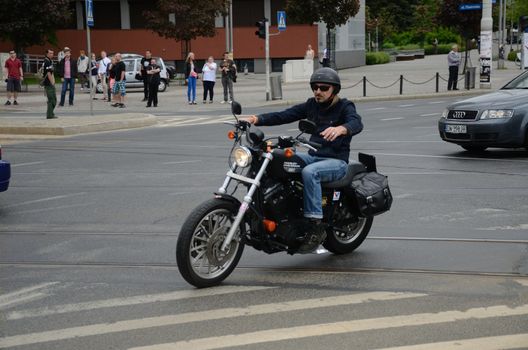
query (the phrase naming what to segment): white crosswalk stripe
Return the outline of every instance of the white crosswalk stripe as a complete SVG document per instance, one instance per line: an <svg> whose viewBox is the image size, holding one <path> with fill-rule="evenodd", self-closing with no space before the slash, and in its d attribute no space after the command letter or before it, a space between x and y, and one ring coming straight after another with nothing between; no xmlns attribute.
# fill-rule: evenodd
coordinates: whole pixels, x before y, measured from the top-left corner
<svg viewBox="0 0 528 350"><path fill-rule="evenodd" d="M0 338L0 347L18 346L32 344L106 334L150 328L184 324L194 322L199 322L237 317L244 317L280 313L318 308L339 306L384 300L394 300L426 296L425 294L380 292L367 293L303 300L255 305L245 307L210 310L199 312L128 320L111 323L105 323L34 333L11 336Z"/></svg>
<svg viewBox="0 0 528 350"><path fill-rule="evenodd" d="M190 325L200 327L199 323L222 320L245 323L248 317L265 316L283 318L291 312L306 312L331 308L337 309L368 304L374 307L383 302L408 302L413 299L423 300L432 296L421 293L379 291L279 301L271 303L240 306L202 309L197 311L138 318L114 320L110 322L96 323L50 330L50 318L59 317L67 313L98 312L102 314L112 308L126 308L119 312L128 312L127 308L164 302L182 302L211 297L216 298L215 306L225 296L233 295L240 296L244 293L264 293L271 290L273 295L282 292L278 286L221 286L216 288L187 290L90 301L13 311L3 314L7 322L31 322L35 330L0 338L0 348L45 344L67 340L88 344L89 338L136 331L155 330L165 327ZM457 322L496 319L504 320L508 317L528 316L528 303L515 306L499 305L466 309L384 316L380 314L373 318L362 318L358 314L353 320L333 321L298 325L290 323L283 328L259 329L233 334L217 334L213 336L183 340L173 339L168 344L158 337L139 346L132 342L127 344L131 350L175 350L179 349L210 350L268 343L272 345L280 341L292 341L316 337L390 329L398 329L408 327L440 325L446 327ZM443 339L433 342L429 339L422 344L415 344L387 348L379 350L434 350L477 349L482 350L515 349L528 343L528 333L478 337L484 334L478 334L473 338L450 340ZM25 288L0 296L0 301L6 303L40 293L51 287L58 288L57 281ZM46 331L39 330L40 317L46 317ZM83 319L69 314L68 318ZM523 279L517 281L524 285Z"/></svg>
<svg viewBox="0 0 528 350"><path fill-rule="evenodd" d="M305 338L310 337L367 331L412 326L419 326L461 321L465 320L524 315L528 315L528 305L523 305L515 308L511 308L505 305L500 305L486 308L476 308L465 311L448 311L436 313L429 313L377 318L338 322L269 330L233 335L205 338L141 347L132 348L128 350L177 350L181 349L208 350L227 348L238 346Z"/></svg>
<svg viewBox="0 0 528 350"><path fill-rule="evenodd" d="M194 116L184 117L186 116L178 117L160 117L160 122L155 127L173 127L192 126L196 125L219 124L225 121L234 121L234 117L231 115L222 115L218 116L210 115L200 115L198 116Z"/></svg>

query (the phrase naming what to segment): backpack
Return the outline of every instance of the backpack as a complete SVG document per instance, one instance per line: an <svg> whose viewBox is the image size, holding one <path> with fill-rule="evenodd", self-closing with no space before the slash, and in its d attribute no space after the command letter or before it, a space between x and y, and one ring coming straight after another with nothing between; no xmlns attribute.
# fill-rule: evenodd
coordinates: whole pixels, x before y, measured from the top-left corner
<svg viewBox="0 0 528 350"><path fill-rule="evenodd" d="M351 185L354 192L359 210L361 214L367 217L378 215L387 211L390 210L393 199L388 183L388 178L385 176L374 171L356 174L353 179Z"/></svg>

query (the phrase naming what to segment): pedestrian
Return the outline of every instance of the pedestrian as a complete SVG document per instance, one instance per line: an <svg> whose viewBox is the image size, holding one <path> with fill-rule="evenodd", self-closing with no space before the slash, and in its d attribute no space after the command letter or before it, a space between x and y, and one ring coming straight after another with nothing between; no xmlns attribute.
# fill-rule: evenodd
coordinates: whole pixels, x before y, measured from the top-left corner
<svg viewBox="0 0 528 350"><path fill-rule="evenodd" d="M458 73L460 62L460 56L458 53L458 45L454 44L451 51L449 53L447 58L448 62L449 74L448 85L447 90L458 90L457 86L458 78Z"/></svg>
<svg viewBox="0 0 528 350"><path fill-rule="evenodd" d="M305 59L308 60L313 60L315 56L315 51L313 50L311 45L308 45L305 55Z"/></svg>
<svg viewBox="0 0 528 350"><path fill-rule="evenodd" d="M323 51L322 61L319 63L321 63L323 67L330 67L330 63L328 50L326 47Z"/></svg>
<svg viewBox="0 0 528 350"><path fill-rule="evenodd" d="M73 106L74 102L75 78L77 75L77 66L72 56L69 48L65 46L64 50L64 58L59 62L58 69L58 73L62 80L61 98L60 99L59 106L64 106L65 100L66 90L69 89L69 106Z"/></svg>
<svg viewBox="0 0 528 350"><path fill-rule="evenodd" d="M125 84L126 80L125 79L126 67L125 63L121 61L121 54L116 52L115 56L115 82L113 85L113 91L115 102L112 106L116 107L125 108L125 103L124 105L126 93Z"/></svg>
<svg viewBox="0 0 528 350"><path fill-rule="evenodd" d="M23 71L21 61L16 57L16 53L13 49L9 53L9 58L5 61L4 68L4 76L8 78L6 79L7 85L7 100L5 105L11 105L11 100L13 97L13 105L18 105L17 98L18 94L21 90L21 82L23 79Z"/></svg>
<svg viewBox="0 0 528 350"><path fill-rule="evenodd" d="M234 100L233 89L233 82L235 81L236 77L237 68L233 61L229 57L229 52L224 52L222 61L220 65L221 75L222 73L222 83L224 94L224 100L220 103L226 103L226 102L230 103ZM229 93L229 100L228 97L228 91Z"/></svg>
<svg viewBox="0 0 528 350"><path fill-rule="evenodd" d="M55 85L54 68L52 59L54 54L53 50L48 49L46 52L46 56L44 60L43 67L43 85L46 93L47 99L47 110L46 119L53 119L57 118L54 113L54 109L57 102Z"/></svg>
<svg viewBox="0 0 528 350"><path fill-rule="evenodd" d="M186 71L185 75L188 86L187 93L188 101L189 105L196 104L196 83L198 76L196 71L195 60L194 62L195 56L193 52L189 52L186 61Z"/></svg>
<svg viewBox="0 0 528 350"><path fill-rule="evenodd" d="M146 50L145 55L141 60L141 70L140 70L144 88L144 97L142 101L148 101L149 97L149 83L147 73L147 69L150 64L152 56L150 50Z"/></svg>
<svg viewBox="0 0 528 350"><path fill-rule="evenodd" d="M115 83L116 73L116 60L115 56L113 56L110 63L107 67L107 73L109 89L108 90L108 102L115 102L116 98L113 88Z"/></svg>
<svg viewBox="0 0 528 350"><path fill-rule="evenodd" d="M148 89L149 93L149 98L146 107L152 107L150 106L157 107L158 105L158 90L161 78L160 77L161 68L157 63L155 58L151 58L149 66L147 66L147 76L145 79L147 79L149 85Z"/></svg>
<svg viewBox="0 0 528 350"><path fill-rule="evenodd" d="M107 56L106 52L105 51L101 51L101 58L98 63L99 63L98 72L99 78L101 82L102 86L103 94L103 100L107 99L108 90L107 79L106 71L107 73L107 67L111 62L111 61Z"/></svg>
<svg viewBox="0 0 528 350"><path fill-rule="evenodd" d="M97 62L95 53L91 54L90 66L90 70L91 88L91 95L94 100L97 100L96 96L96 92L98 77L98 62Z"/></svg>
<svg viewBox="0 0 528 350"><path fill-rule="evenodd" d="M433 41L433 45L432 43L434 50L434 54L436 55L438 52L438 39L435 37Z"/></svg>
<svg viewBox="0 0 528 350"><path fill-rule="evenodd" d="M208 60L204 65L202 69L202 76L204 92L203 97L203 103L205 104L207 101L207 96L209 93L209 103L213 103L214 91L214 87L216 80L217 65L214 61L213 56L209 56Z"/></svg>
<svg viewBox="0 0 528 350"><path fill-rule="evenodd" d="M306 165L302 170L303 190L303 215L305 219L307 235L298 251L302 253L312 252L326 237L325 228L321 221L323 217L323 204L321 183L335 181L344 177L347 171L349 161L350 145L353 136L360 133L363 128L361 118L357 113L353 102L338 96L341 86L340 77L332 68L320 68L313 73L310 79L310 86L314 96L303 103L280 112L275 112L252 116L242 119L258 126L269 126L285 124L307 118L315 122L318 131L310 136L310 141L320 144L321 148L311 150L307 153L297 152L296 155L303 160Z"/></svg>
<svg viewBox="0 0 528 350"><path fill-rule="evenodd" d="M84 50L80 50L80 54L78 59L77 60L77 72L80 85L80 90L83 91L84 87L90 87L88 86L87 86L88 80L88 72L89 60L87 56L86 55Z"/></svg>

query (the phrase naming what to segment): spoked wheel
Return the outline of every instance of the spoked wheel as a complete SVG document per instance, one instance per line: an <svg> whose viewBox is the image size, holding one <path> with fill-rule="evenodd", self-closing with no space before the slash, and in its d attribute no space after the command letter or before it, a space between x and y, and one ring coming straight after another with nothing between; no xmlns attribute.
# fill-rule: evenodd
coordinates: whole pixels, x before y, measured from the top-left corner
<svg viewBox="0 0 528 350"><path fill-rule="evenodd" d="M179 270L184 279L191 284L199 288L214 286L227 278L236 266L242 254L244 246L242 239L243 233L239 227L232 241L224 252L220 249L233 223L238 207L233 203L220 199L212 199L203 203L192 212L183 225L178 238L176 249L176 258Z"/></svg>
<svg viewBox="0 0 528 350"><path fill-rule="evenodd" d="M327 237L323 245L329 251L335 254L345 254L353 251L360 246L367 236L373 222L373 217L359 217L357 221L340 227L336 226L328 229L327 233Z"/></svg>

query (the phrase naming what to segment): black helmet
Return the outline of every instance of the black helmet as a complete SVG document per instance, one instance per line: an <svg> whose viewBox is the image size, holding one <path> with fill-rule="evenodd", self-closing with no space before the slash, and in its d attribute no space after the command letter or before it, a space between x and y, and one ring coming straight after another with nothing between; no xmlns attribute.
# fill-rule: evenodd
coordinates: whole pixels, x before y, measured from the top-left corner
<svg viewBox="0 0 528 350"><path fill-rule="evenodd" d="M341 84L340 79L336 71L331 68L325 67L316 70L311 76L310 81L310 85L317 83L323 83L330 84L334 86L334 94L338 94L341 88Z"/></svg>

